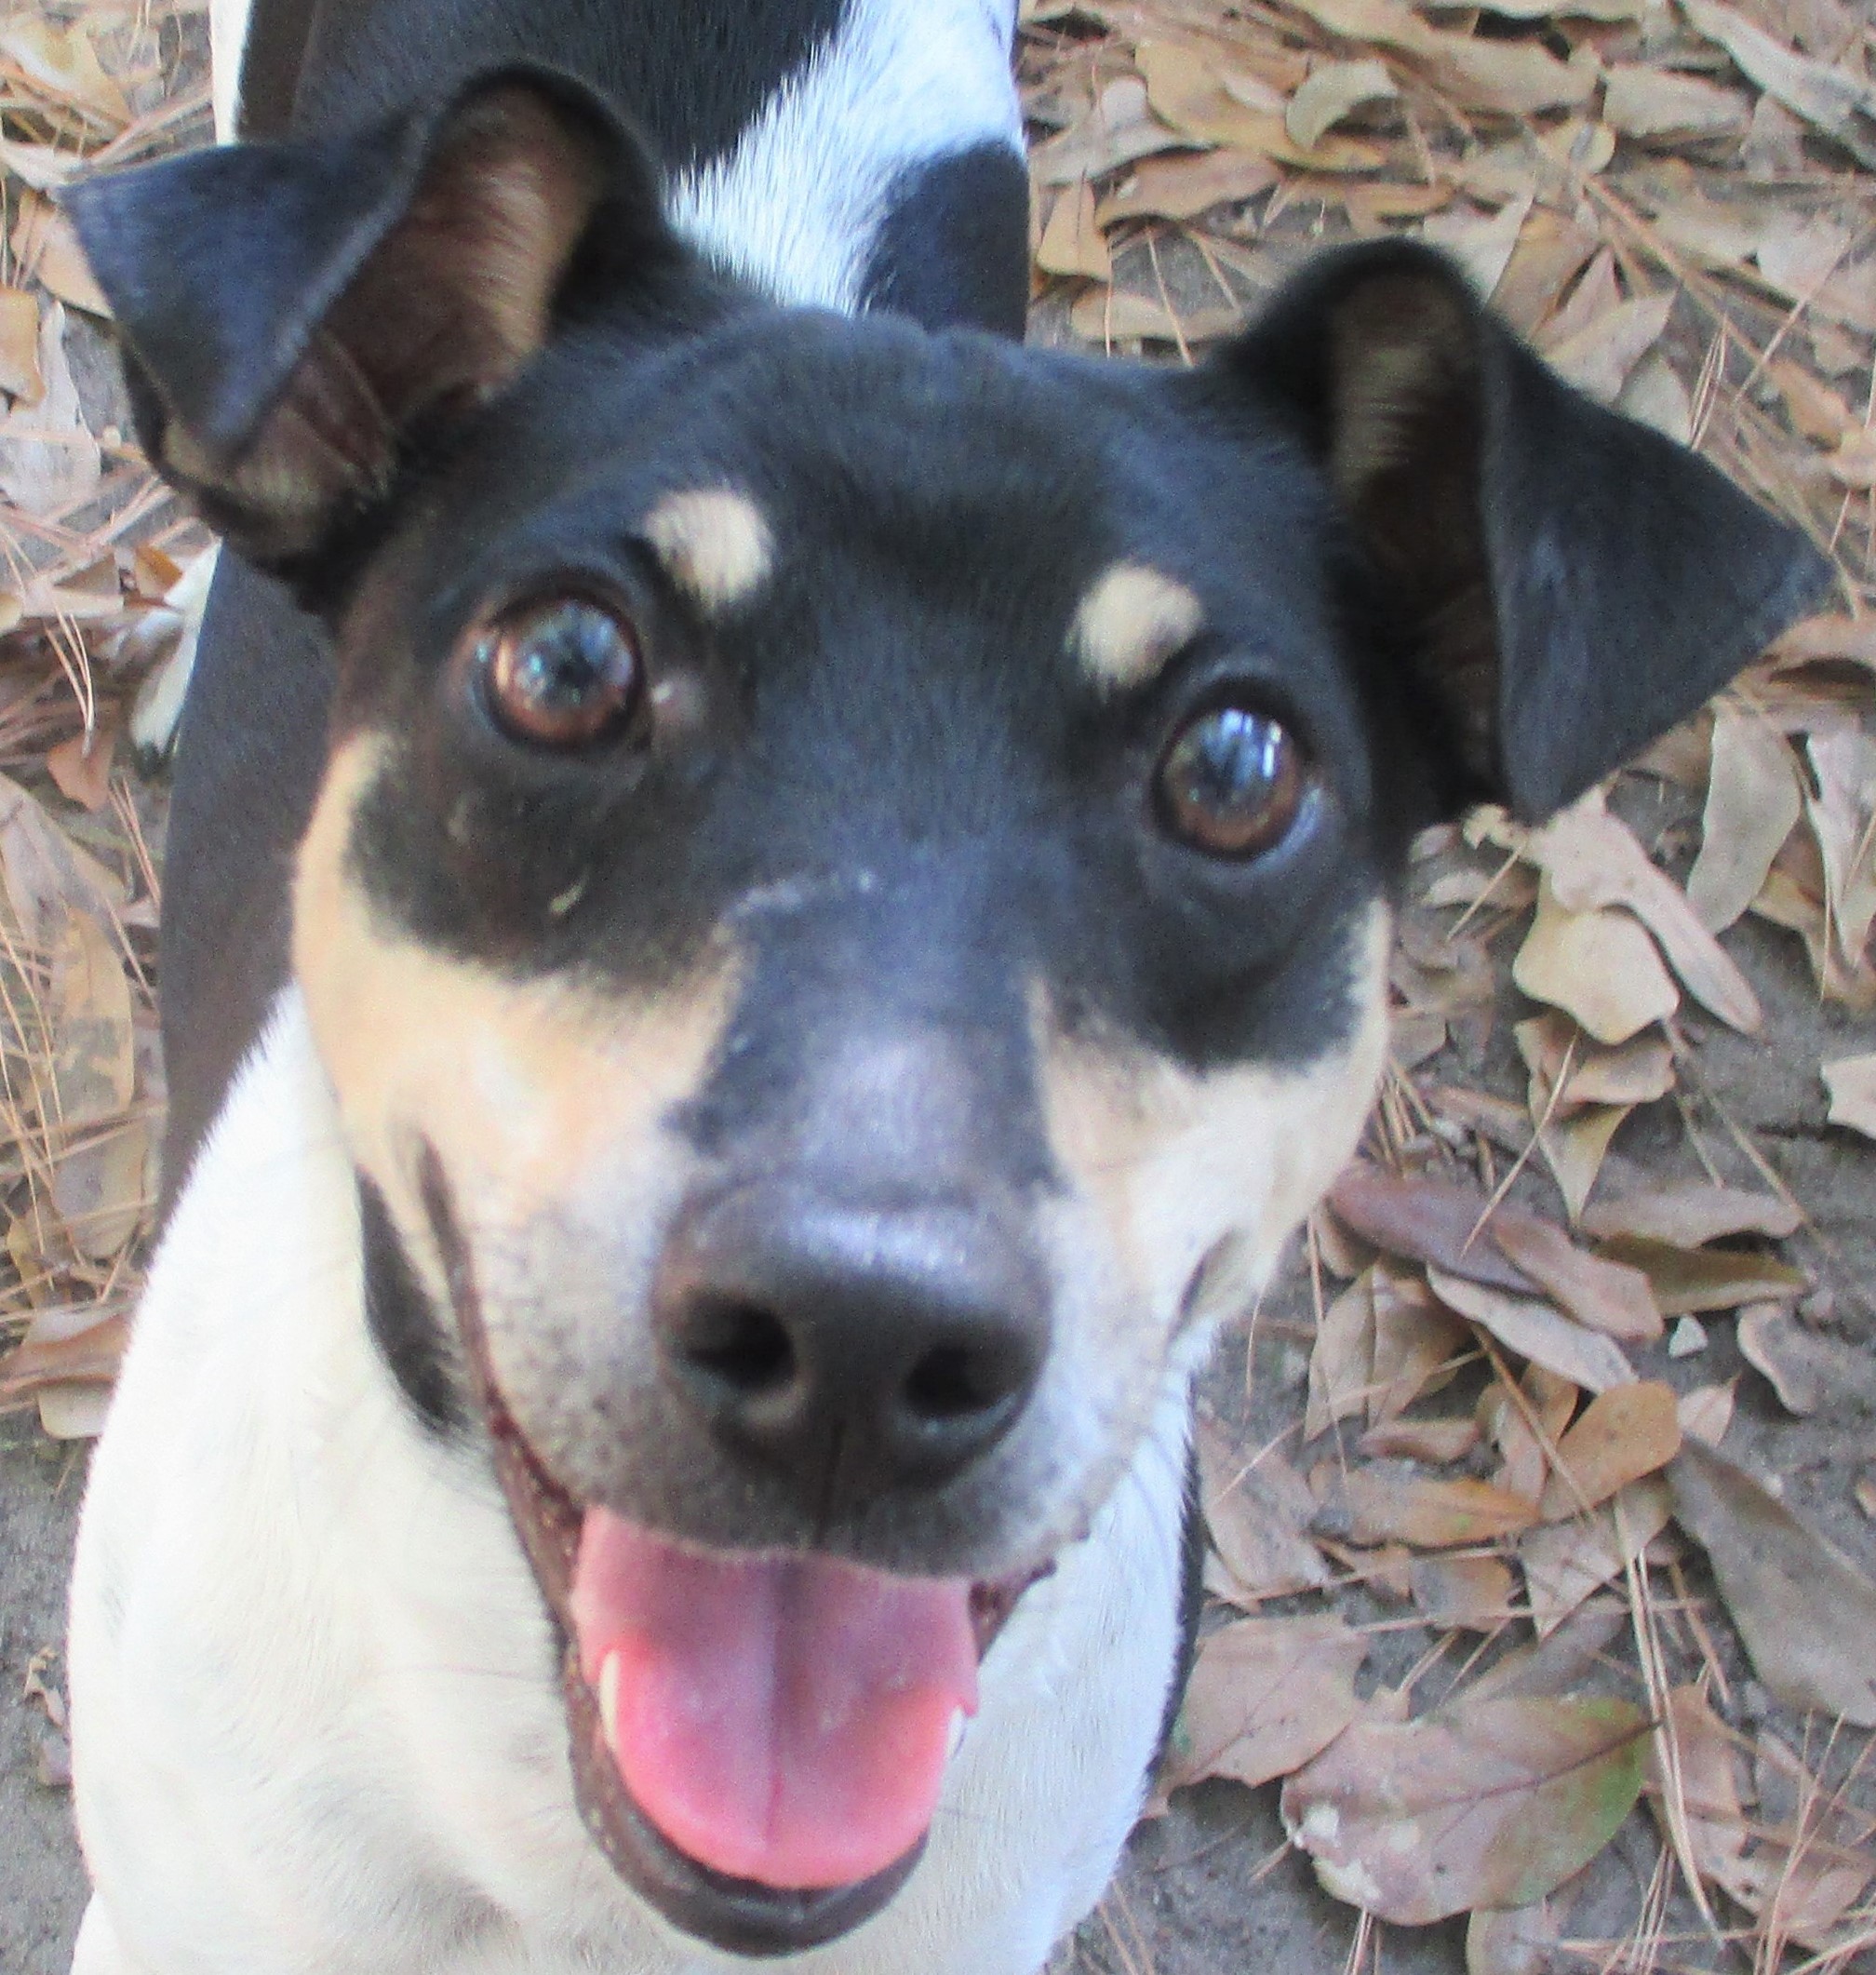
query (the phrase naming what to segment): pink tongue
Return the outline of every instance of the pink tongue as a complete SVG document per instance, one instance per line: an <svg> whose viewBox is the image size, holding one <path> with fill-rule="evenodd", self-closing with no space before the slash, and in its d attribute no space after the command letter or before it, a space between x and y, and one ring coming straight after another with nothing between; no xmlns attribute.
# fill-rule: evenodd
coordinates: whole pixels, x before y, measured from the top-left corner
<svg viewBox="0 0 1876 1975"><path fill-rule="evenodd" d="M634 1802L671 1843L700 1863L730 1876L795 1890L844 1885L871 1876L899 1860L928 1829L939 1794L954 1713L975 1712L977 1662L967 1581L904 1579L812 1556L735 1558L683 1551L598 1508L585 1514L570 1603L583 1675L600 1693L611 1753Z"/></svg>

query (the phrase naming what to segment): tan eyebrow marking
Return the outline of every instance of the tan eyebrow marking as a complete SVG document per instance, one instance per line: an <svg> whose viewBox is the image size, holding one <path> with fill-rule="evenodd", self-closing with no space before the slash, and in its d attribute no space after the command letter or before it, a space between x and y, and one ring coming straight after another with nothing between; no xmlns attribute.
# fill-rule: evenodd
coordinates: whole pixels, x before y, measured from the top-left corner
<svg viewBox="0 0 1876 1975"><path fill-rule="evenodd" d="M762 512L748 496L726 488L678 490L661 499L641 523L641 531L671 578L709 615L726 611L749 599L766 580L773 564L772 536Z"/></svg>
<svg viewBox="0 0 1876 1975"><path fill-rule="evenodd" d="M1146 565L1123 562L1111 566L1085 594L1076 612L1069 634L1069 650L1094 681L1108 690L1122 690L1146 683L1196 633L1203 623L1203 609L1198 597L1183 584Z"/></svg>

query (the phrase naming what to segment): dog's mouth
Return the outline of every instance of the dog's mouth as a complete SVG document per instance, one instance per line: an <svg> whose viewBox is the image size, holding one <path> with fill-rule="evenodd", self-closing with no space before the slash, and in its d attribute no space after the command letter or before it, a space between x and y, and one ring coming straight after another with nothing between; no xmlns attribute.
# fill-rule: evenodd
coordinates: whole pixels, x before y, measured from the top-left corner
<svg viewBox="0 0 1876 1975"><path fill-rule="evenodd" d="M503 1495L558 1633L576 1795L587 1829L620 1875L677 1928L718 1948L751 1956L794 1954L841 1937L881 1910L899 1890L921 1856L962 1724L976 1710L978 1665L1022 1595L1047 1569L996 1581L907 1579L812 1552L744 1554L704 1551L671 1541L600 1506L583 1507L552 1478L504 1404L493 1377L467 1259L439 1191L426 1187Z"/></svg>

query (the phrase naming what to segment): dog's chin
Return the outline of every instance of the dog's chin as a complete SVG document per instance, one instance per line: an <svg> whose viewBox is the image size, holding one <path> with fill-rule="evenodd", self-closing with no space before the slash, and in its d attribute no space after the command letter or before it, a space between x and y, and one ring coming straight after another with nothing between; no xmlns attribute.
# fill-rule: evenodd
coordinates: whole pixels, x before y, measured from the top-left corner
<svg viewBox="0 0 1876 1975"><path fill-rule="evenodd" d="M798 1953L844 1936L883 1909L903 1887L925 1848L923 1829L890 1861L845 1883L795 1886L734 1875L695 1857L652 1818L629 1787L617 1753L617 1728L600 1697L606 1675L583 1656L579 1618L583 1548L595 1524L626 1529L617 1517L584 1508L553 1480L498 1395L484 1363L478 1364L476 1382L508 1510L552 1619L561 1654L561 1683L577 1802L589 1834L623 1880L673 1927L718 1949L756 1958ZM972 1583L964 1594L971 1652L979 1662L1025 1592L1050 1566L1010 1579ZM811 1557L798 1563L804 1571L901 1588L895 1595L917 1604L928 1588ZM731 1579L789 1565L692 1552L697 1571ZM625 1537L656 1552L676 1550L647 1533Z"/></svg>

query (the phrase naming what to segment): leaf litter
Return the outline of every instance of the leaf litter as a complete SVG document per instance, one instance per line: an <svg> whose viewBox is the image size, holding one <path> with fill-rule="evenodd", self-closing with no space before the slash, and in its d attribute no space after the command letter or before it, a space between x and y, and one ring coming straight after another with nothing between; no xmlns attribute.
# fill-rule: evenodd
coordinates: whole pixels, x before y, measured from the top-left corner
<svg viewBox="0 0 1876 1975"><path fill-rule="evenodd" d="M1870 1543L1853 1557L1712 1444L1831 1418L1870 1359L1867 1300L1831 1313L1822 1281L1851 1290L1806 1207L1808 1167L1725 1112L1709 1063L1809 1055L1802 1121L1840 1159L1876 1160L1876 642L1875 139L1869 25L1842 1L1503 0L1494 10L1390 0L1026 0L1021 51L1038 220L1035 336L1178 362L1219 341L1315 240L1400 232L1436 239L1576 382L1698 447L1806 530L1836 562L1840 594L1631 773L1537 832L1489 811L1418 847L1394 966L1398 1061L1363 1154L1318 1227L1302 1331L1252 1327L1246 1372L1295 1356L1297 1381L1253 1377L1276 1438L1224 1407L1201 1438L1215 1609L1165 1780L1283 1778L1293 1830L1334 1892L1385 1920L1468 1910L1467 1967L1493 1975L1578 1965L1839 1968L1876 1942L1869 1783ZM180 627L169 601L207 543L137 461L101 358L100 301L48 195L101 154L123 162L208 135L199 14L158 4L0 20L0 169L9 211L0 286L0 1407L36 1409L45 1431L96 1431L148 1243L163 1095L154 1027L155 923L166 798L117 745L134 695ZM1598 1906L1594 1855L1643 1794L1672 1857L1726 1902L1719 1936ZM1800 1022L1732 943L1755 929L1821 1014ZM1722 1364L1698 1388L1668 1354L1663 1322L1705 1322ZM1645 1635L1681 1669L1666 1686L1623 1644ZM1461 1671L1427 1705L1414 1685L1444 1659ZM1138 1968L1153 1946L1133 1924L1109 1932Z"/></svg>

